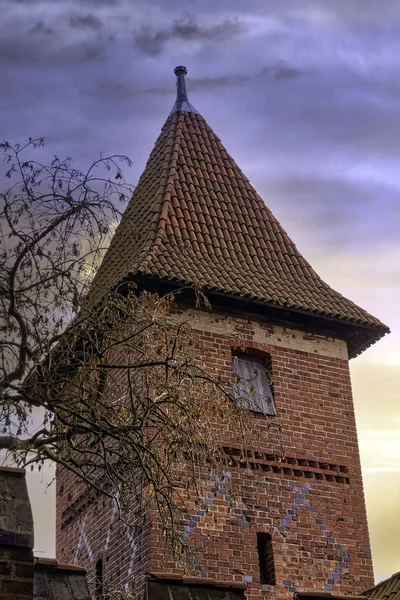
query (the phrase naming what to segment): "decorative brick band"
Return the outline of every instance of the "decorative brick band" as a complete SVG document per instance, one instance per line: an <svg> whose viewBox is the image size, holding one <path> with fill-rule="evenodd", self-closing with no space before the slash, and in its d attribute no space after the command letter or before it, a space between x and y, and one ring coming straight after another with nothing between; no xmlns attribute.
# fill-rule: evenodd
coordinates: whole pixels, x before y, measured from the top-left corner
<svg viewBox="0 0 400 600"><path fill-rule="evenodd" d="M230 447L221 447L223 458L230 467L249 468L253 470L261 471L284 476L288 478L302 478L321 480L342 484L350 484L349 470L347 466L330 463L314 459L308 459L292 457L282 457L276 454L247 451L244 456L242 448ZM97 498L97 493L93 490L85 490L61 515L62 522L61 529L74 522Z"/></svg>
<svg viewBox="0 0 400 600"><path fill-rule="evenodd" d="M290 478L294 477L299 478L304 477L310 479L324 480L341 484L350 484L350 479L348 475L349 470L347 466L329 463L312 459L307 459L292 457L280 457L279 455L248 451L245 456L240 448L224 447L222 449L227 459L229 466L268 472Z"/></svg>

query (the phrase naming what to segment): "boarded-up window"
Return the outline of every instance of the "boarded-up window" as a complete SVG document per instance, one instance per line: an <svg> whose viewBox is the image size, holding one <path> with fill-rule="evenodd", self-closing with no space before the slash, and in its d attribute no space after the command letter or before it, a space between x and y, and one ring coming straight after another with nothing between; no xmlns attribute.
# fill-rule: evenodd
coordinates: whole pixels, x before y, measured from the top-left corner
<svg viewBox="0 0 400 600"><path fill-rule="evenodd" d="M261 358L245 355L233 355L233 372L235 377L233 394L235 402L240 406L254 412L262 413L268 415L276 415L276 412L270 380L270 376L267 366L267 361Z"/></svg>

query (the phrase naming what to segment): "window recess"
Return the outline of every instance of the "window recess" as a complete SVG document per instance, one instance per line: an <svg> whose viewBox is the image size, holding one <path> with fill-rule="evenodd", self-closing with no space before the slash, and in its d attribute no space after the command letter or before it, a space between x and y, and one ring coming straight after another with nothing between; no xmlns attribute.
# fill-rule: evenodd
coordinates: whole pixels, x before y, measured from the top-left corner
<svg viewBox="0 0 400 600"><path fill-rule="evenodd" d="M260 584L275 585L276 583L274 561L271 535L263 532L257 532L257 545L259 561L260 577Z"/></svg>
<svg viewBox="0 0 400 600"><path fill-rule="evenodd" d="M276 410L274 400L269 366L270 360L269 354L264 358L251 356L242 354L238 354L232 356L234 377L233 394L234 400L238 405L250 411L267 415L276 415Z"/></svg>
<svg viewBox="0 0 400 600"><path fill-rule="evenodd" d="M103 562L102 558L99 558L96 563L95 570L95 596L96 600L101 600L103 597Z"/></svg>

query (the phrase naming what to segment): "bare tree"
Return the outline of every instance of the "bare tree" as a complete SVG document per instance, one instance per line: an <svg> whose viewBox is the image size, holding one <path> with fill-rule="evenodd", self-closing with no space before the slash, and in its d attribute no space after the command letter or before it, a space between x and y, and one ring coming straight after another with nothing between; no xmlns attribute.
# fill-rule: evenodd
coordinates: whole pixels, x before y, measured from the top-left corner
<svg viewBox="0 0 400 600"><path fill-rule="evenodd" d="M43 147L43 139L30 140L25 146L12 146L6 142L0 144L7 168L5 178L10 180L10 187L0 193L0 366L1 425L4 435L0 443L1 448L14 449L28 422L28 411L34 406L42 406L39 399L28 398L21 384L57 343L66 326L77 313L88 285L88 278L84 275L94 267L105 243L111 224L119 218L118 203L130 190L123 180L119 164L128 159L118 156L96 160L85 174L73 168L70 159L61 160L56 156L49 167L32 160L26 160L25 155L30 149ZM115 179L103 178L112 168Z"/></svg>
<svg viewBox="0 0 400 600"><path fill-rule="evenodd" d="M82 483L113 498L125 499L124 489L135 490L142 500L156 506L165 530L173 534L176 515L183 505L174 491L174 474L182 461L192 465L192 475L185 484L197 495L196 465L205 464L217 471L221 463L221 454L208 421L213 415L237 421L243 414L230 400L229 391L209 373L199 359L198 347L189 326L174 321L172 297L161 298L147 293L138 294L133 283L105 293L100 303L88 306L84 300L93 273L106 245L110 230L119 217L118 206L131 192L122 175L120 165L128 159L120 156L99 159L84 173L73 168L70 160L55 158L49 167L24 158L27 151L41 146L43 140L32 140L24 147L2 144L12 185L1 194L0 267L0 355L1 425L0 448L7 450L18 464L28 465L50 460L74 473Z"/></svg>

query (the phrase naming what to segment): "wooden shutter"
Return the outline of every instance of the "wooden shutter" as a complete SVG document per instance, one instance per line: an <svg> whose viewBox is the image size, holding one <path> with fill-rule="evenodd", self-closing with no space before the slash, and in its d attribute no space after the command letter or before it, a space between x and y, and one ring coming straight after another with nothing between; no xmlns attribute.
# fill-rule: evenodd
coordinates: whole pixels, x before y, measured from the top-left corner
<svg viewBox="0 0 400 600"><path fill-rule="evenodd" d="M251 370L246 360L242 359L242 357L235 356L233 357L234 369L234 374L236 375L237 379L234 386L234 398L236 403L244 408L249 409L250 387L249 382L251 378Z"/></svg>
<svg viewBox="0 0 400 600"><path fill-rule="evenodd" d="M253 357L245 356L233 356L233 371L239 380L234 385L234 399L237 404L251 411L272 415L276 414L272 392L266 367L261 360Z"/></svg>

